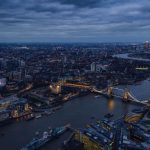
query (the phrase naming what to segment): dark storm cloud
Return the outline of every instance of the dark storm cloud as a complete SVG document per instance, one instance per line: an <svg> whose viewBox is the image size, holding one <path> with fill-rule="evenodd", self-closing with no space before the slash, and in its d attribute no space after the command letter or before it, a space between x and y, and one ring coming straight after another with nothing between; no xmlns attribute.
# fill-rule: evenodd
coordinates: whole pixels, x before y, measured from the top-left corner
<svg viewBox="0 0 150 150"><path fill-rule="evenodd" d="M95 0L56 0L59 2L63 4L69 4L74 5L78 7L94 7L101 2L105 0L99 0L101 1Z"/></svg>
<svg viewBox="0 0 150 150"><path fill-rule="evenodd" d="M133 39L144 40L150 35L150 0L144 0L141 1L137 0L4 0L0 0L0 41L5 41L13 39L17 41L17 40L34 41L34 40L41 41L81 41L107 41L107 39L111 40L127 40L133 38Z"/></svg>

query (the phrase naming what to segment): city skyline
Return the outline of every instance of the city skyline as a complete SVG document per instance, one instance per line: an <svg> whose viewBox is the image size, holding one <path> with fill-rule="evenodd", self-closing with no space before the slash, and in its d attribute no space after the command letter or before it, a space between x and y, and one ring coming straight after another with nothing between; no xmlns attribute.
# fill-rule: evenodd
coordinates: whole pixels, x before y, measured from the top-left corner
<svg viewBox="0 0 150 150"><path fill-rule="evenodd" d="M150 39L149 32L150 34L150 1L146 0L141 1L137 0L116 0L108 0L107 2L103 0L86 0L82 1L78 0L75 1L71 0L26 0L27 1L19 0L7 0L4 2L1 0L0 3L0 42L141 42Z"/></svg>

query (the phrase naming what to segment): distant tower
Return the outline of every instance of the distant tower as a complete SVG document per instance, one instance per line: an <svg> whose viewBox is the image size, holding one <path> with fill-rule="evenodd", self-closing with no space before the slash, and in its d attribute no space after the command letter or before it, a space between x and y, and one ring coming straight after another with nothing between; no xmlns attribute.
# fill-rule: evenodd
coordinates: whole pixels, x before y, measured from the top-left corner
<svg viewBox="0 0 150 150"><path fill-rule="evenodd" d="M91 65L91 72L95 72L96 70L96 63L94 61Z"/></svg>
<svg viewBox="0 0 150 150"><path fill-rule="evenodd" d="M149 41L145 41L144 44L144 49L147 49L145 50L149 49Z"/></svg>
<svg viewBox="0 0 150 150"><path fill-rule="evenodd" d="M20 69L20 80L24 80L26 75L26 67L25 69L26 66L25 61L21 60L20 61L20 67L19 65Z"/></svg>
<svg viewBox="0 0 150 150"><path fill-rule="evenodd" d="M64 58L64 62L66 65L67 61L67 56L65 54Z"/></svg>

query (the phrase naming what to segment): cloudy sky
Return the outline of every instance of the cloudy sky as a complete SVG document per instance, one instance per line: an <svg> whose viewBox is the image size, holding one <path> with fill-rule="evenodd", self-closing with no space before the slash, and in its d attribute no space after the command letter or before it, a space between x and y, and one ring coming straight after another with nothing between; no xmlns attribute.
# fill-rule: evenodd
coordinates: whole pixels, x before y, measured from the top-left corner
<svg viewBox="0 0 150 150"><path fill-rule="evenodd" d="M125 42L132 42L150 40L150 0L0 0L0 42L112 42Z"/></svg>

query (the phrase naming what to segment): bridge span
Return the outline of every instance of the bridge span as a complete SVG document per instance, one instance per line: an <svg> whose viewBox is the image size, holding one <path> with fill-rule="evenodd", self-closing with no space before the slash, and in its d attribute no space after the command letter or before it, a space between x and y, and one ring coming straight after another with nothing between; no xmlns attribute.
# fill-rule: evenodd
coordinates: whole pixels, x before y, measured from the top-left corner
<svg viewBox="0 0 150 150"><path fill-rule="evenodd" d="M101 95L103 95L107 97L114 97L122 99L125 102L134 102L140 104L145 105L150 107L150 99L148 100L140 100L135 97L132 93L132 92L127 89L123 89L116 87L110 86L104 89L102 89L100 90L93 86L88 85L83 83L73 83L63 82L65 81L61 82L63 81L56 83L55 87L59 87L57 86L64 87L62 86L67 87L73 87L81 89L86 89L92 92L97 93ZM121 94L118 94L118 92L121 92Z"/></svg>

